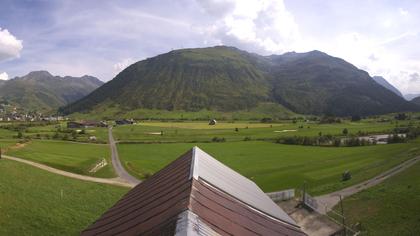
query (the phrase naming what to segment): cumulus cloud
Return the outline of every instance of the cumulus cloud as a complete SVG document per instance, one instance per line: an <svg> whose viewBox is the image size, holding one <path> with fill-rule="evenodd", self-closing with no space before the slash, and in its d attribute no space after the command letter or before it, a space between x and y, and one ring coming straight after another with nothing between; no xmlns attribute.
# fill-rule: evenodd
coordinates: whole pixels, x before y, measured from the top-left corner
<svg viewBox="0 0 420 236"><path fill-rule="evenodd" d="M281 53L295 48L300 39L298 26L290 12L286 8L283 1L275 0L251 0L247 1L231 0L197 0L208 15L219 17L214 24L207 27L205 31L212 37L219 41L221 44L238 46L243 49L264 54L275 53Z"/></svg>
<svg viewBox="0 0 420 236"><path fill-rule="evenodd" d="M114 75L116 75L129 66L135 62L135 60L131 58L127 58L119 62L114 64L113 66L114 70Z"/></svg>
<svg viewBox="0 0 420 236"><path fill-rule="evenodd" d="M4 29L0 28L0 61L9 59L19 57L20 53L20 52L23 48L22 42L23 41L19 40L6 29Z"/></svg>
<svg viewBox="0 0 420 236"><path fill-rule="evenodd" d="M8 80L9 78L8 74L5 72L1 73L0 74L0 80Z"/></svg>

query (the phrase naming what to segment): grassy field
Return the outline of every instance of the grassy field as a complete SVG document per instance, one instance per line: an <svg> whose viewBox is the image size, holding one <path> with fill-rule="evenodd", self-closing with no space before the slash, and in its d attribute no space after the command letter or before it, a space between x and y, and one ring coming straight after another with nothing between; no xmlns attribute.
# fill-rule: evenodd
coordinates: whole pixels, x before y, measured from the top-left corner
<svg viewBox="0 0 420 236"><path fill-rule="evenodd" d="M347 222L351 225L360 222L363 235L419 235L420 229L420 162L412 167L385 181L379 185L363 191L344 200L343 206Z"/></svg>
<svg viewBox="0 0 420 236"><path fill-rule="evenodd" d="M395 144L358 147L315 147L277 144L268 142L251 141L247 142L207 143L146 144L118 144L119 155L125 166L132 174L142 178L146 175L156 172L170 162L194 146L198 146L228 166L256 182L266 192L275 191L284 189L301 187L304 181L308 182L309 191L316 195L333 191L362 181L372 177L413 156L420 154L420 147L419 142L403 144ZM341 182L341 174L347 170L351 171L353 178L349 181Z"/></svg>
<svg viewBox="0 0 420 236"><path fill-rule="evenodd" d="M224 138L228 141L241 141L245 139L258 140L274 139L279 137L290 136L317 136L321 134L341 135L344 128L348 128L349 134L357 134L359 131L373 133L391 133L396 126L403 126L407 125L408 121L400 122L379 122L373 121L351 122L346 122L335 124L321 124L308 122L300 122L294 123L290 121L272 124L244 122L219 122L217 125L211 126L206 122L142 122L136 125L116 126L113 132L115 138L121 141L136 142L209 142L215 137Z"/></svg>
<svg viewBox="0 0 420 236"><path fill-rule="evenodd" d="M11 139L0 139L0 147L2 148L2 152L5 152L10 146L14 146L18 141L19 140Z"/></svg>
<svg viewBox="0 0 420 236"><path fill-rule="evenodd" d="M89 144L81 143L76 143L60 141L33 140L25 144L25 146L17 149L12 149L7 152L8 155L19 157L51 166L55 168L80 174L101 177L114 177L115 175L110 160L110 153L108 145ZM108 164L95 173L90 173L89 170L104 158L107 160Z"/></svg>
<svg viewBox="0 0 420 236"><path fill-rule="evenodd" d="M23 164L6 160L0 160L0 235L79 235L80 231L87 227L126 193L128 189L124 188L81 181L57 175Z"/></svg>

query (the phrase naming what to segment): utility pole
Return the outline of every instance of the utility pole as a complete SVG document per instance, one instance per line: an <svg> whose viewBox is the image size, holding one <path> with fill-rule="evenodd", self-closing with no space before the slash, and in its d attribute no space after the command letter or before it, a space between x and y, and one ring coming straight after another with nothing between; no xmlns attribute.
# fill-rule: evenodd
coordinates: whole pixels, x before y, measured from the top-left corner
<svg viewBox="0 0 420 236"><path fill-rule="evenodd" d="M346 236L346 231L347 231L345 223L344 211L343 206L342 197L343 196L339 195L340 200L340 204L342 217L342 222L344 230L344 236Z"/></svg>

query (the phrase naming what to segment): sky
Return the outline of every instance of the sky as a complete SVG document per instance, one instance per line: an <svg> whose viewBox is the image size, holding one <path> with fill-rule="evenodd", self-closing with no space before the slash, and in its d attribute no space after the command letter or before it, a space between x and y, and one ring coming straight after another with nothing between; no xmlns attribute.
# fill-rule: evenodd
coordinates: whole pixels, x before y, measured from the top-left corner
<svg viewBox="0 0 420 236"><path fill-rule="evenodd" d="M176 49L227 45L263 55L280 54L291 51L300 52L319 50L343 59L368 72L372 76L381 75L404 94L420 92L420 13L420 1L354 0L202 0L123 0L119 1L103 0L0 0L0 79L5 80L24 75L35 70L47 70L55 75L81 76L86 74L95 76L104 81L108 81L126 67L137 61Z"/></svg>

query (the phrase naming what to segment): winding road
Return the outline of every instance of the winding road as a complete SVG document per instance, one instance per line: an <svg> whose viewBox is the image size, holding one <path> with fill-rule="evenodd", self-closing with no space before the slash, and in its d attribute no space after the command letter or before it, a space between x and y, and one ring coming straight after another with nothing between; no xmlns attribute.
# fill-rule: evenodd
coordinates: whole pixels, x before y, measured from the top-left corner
<svg viewBox="0 0 420 236"><path fill-rule="evenodd" d="M134 187L134 184L127 182L119 177L110 179L93 177L84 175L77 174L61 170L42 164L27 160L10 156L2 154L2 158L19 162L33 166L37 168L45 170L52 173L72 178L87 181L99 183L109 184L118 186L129 187Z"/></svg>
<svg viewBox="0 0 420 236"><path fill-rule="evenodd" d="M384 172L373 178L352 186L343 189L338 191L316 197L315 198L318 204L316 211L322 214L325 214L336 205L340 202L340 197L345 198L364 190L379 184L390 177L394 176L394 175L403 171L420 161L420 156L417 156L402 163Z"/></svg>
<svg viewBox="0 0 420 236"><path fill-rule="evenodd" d="M119 186L129 187L132 188L141 182L141 181L132 176L125 170L120 161L115 141L112 134L112 127L109 127L108 131L109 139L109 145L111 150L111 154L112 164L115 171L118 177L116 178L100 178L83 175L73 173L51 167L46 165L31 161L20 158L14 157L7 155L2 154L2 158L19 162L33 166L37 168L45 170L49 172L68 177L81 180L99 183L109 184Z"/></svg>
<svg viewBox="0 0 420 236"><path fill-rule="evenodd" d="M109 140L109 144L111 149L112 164L117 175L118 175L120 179L122 179L130 184L135 185L139 184L141 181L129 174L122 165L120 160L119 157L115 141L112 134L112 126L109 126L108 131Z"/></svg>

